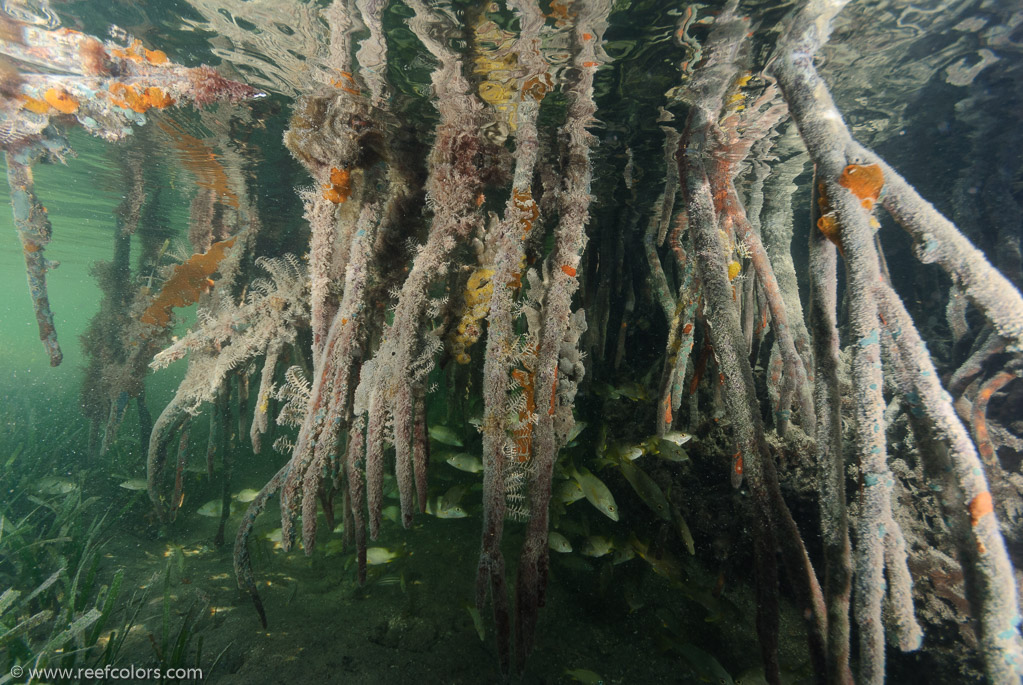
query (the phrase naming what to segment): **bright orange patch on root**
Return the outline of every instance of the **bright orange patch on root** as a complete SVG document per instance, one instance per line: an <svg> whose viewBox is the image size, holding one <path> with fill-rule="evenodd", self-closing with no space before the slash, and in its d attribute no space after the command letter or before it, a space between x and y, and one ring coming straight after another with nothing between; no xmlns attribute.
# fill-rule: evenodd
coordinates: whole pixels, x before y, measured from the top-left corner
<svg viewBox="0 0 1023 685"><path fill-rule="evenodd" d="M576 269L568 265L563 265L559 268L567 275L571 277L575 277L577 273Z"/></svg>
<svg viewBox="0 0 1023 685"><path fill-rule="evenodd" d="M971 519L971 525L976 526L982 517L993 512L993 502L990 492L984 491L975 496L969 504L969 508Z"/></svg>
<svg viewBox="0 0 1023 685"><path fill-rule="evenodd" d="M22 104L22 108L34 113L42 115L47 113L52 108L46 101L24 95L20 96Z"/></svg>
<svg viewBox="0 0 1023 685"><path fill-rule="evenodd" d="M174 104L175 100L159 87L151 86L146 88L144 97L151 106L157 108L163 108L168 107Z"/></svg>
<svg viewBox="0 0 1023 685"><path fill-rule="evenodd" d="M539 216L539 209L528 188L524 189L514 188L512 194L514 206L524 215L517 221L522 231L522 239L524 240L527 234L532 230L534 223Z"/></svg>
<svg viewBox="0 0 1023 685"><path fill-rule="evenodd" d="M347 185L350 177L350 172L332 167L330 177L330 182L334 185Z"/></svg>
<svg viewBox="0 0 1023 685"><path fill-rule="evenodd" d="M169 61L165 52L158 50L149 50L143 47L140 40L136 39L131 45L124 49L112 49L111 54L116 57L137 62L149 62L150 64L159 65L165 64Z"/></svg>
<svg viewBox="0 0 1023 685"><path fill-rule="evenodd" d="M146 93L140 93L132 86L118 82L109 85L110 99L113 104L124 109L130 109L138 113L144 113L149 110L152 106Z"/></svg>
<svg viewBox="0 0 1023 685"><path fill-rule="evenodd" d="M884 183L884 178L880 165L876 164L867 165L851 164L844 169L839 179L839 184L848 189L861 200L862 205L866 210L871 210L879 197Z"/></svg>
<svg viewBox="0 0 1023 685"><path fill-rule="evenodd" d="M332 167L330 175L330 184L323 185L323 198L335 204L344 203L349 198L351 193L350 184L350 171Z"/></svg>
<svg viewBox="0 0 1023 685"><path fill-rule="evenodd" d="M44 98L47 103L55 109L64 114L71 114L78 110L78 102L69 94L65 90L58 88L50 88L44 94Z"/></svg>
<svg viewBox="0 0 1023 685"><path fill-rule="evenodd" d="M833 243L837 246L841 247L840 234L840 230L837 220L834 215L829 214L819 217L817 224L818 229Z"/></svg>

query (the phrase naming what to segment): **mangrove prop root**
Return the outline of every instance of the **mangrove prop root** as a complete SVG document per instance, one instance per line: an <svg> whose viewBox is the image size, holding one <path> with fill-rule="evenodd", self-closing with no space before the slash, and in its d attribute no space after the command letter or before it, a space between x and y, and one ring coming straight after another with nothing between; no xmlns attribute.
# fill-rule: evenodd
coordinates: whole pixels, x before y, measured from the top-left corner
<svg viewBox="0 0 1023 685"><path fill-rule="evenodd" d="M988 433L986 415L989 402L992 396L1010 382L1019 377L1010 371L1000 371L985 382L978 391L972 407L972 424L974 437L980 457L990 470L994 471L993 475L1001 471L997 458L996 451Z"/></svg>
<svg viewBox="0 0 1023 685"><path fill-rule="evenodd" d="M17 152L5 152L7 174L14 214L14 223L22 245L30 294L32 299L40 336L49 357L51 366L59 366L63 357L58 341L46 287L46 272L57 267L58 263L47 259L44 254L44 248L51 240L52 228L45 209L35 193L31 165L36 152L30 146Z"/></svg>
<svg viewBox="0 0 1023 685"><path fill-rule="evenodd" d="M884 444L874 437L883 433L878 303L884 308L883 317L900 346L915 333L908 316L899 329L892 317L905 311L900 302L881 280L878 259L867 215L859 199L837 182L850 161L879 165L887 187L882 205L918 240L918 257L944 266L1012 347L1018 348L1023 327L1023 306L1019 296L949 222L925 202L889 167L853 141L825 85L813 65L813 55L827 39L833 17L846 3L841 0L812 0L791 14L771 68L826 190L829 203L837 213L850 290L850 311L854 340L853 382L857 409L857 447L864 481L863 511L859 525L856 577L856 615L860 630L860 676L866 683L880 683L884 677L884 639L881 623L884 560L883 538L878 533L891 516L891 476L884 461ZM970 527L976 540L976 553L966 556L980 576L981 591L973 610L981 625L981 648L988 677L994 683L1018 682L1023 665L1016 593L1010 565L992 508L990 494L977 456L935 374L930 358L921 344L901 351L920 396L920 409L933 415L933 423L944 431L957 478L971 516Z"/></svg>
<svg viewBox="0 0 1023 685"><path fill-rule="evenodd" d="M816 431L818 472L822 483L820 502L822 536L824 547L824 590L827 609L827 682L853 685L849 662L850 638L849 609L852 577L851 548L845 493L845 466L843 456L840 392L838 374L840 363L840 341L837 326L837 249L820 231L811 231L809 256L810 274L810 298L809 325L811 330L815 368L814 400L818 406ZM816 217L811 215L811 223L815 223ZM816 206L814 196L810 206Z"/></svg>
<svg viewBox="0 0 1023 685"><path fill-rule="evenodd" d="M765 522L755 548L761 582L770 583L777 573L769 568L775 564L776 535L800 605L810 619L809 638L816 670L822 674L825 662L826 622L823 596L796 525L781 495L773 460L767 449L750 363L747 356L737 304L733 299L714 201L703 160L711 143L726 88L736 70L733 60L748 31L747 23L734 14L735 3L730 3L728 10L718 18L707 42L705 62L694 75L694 101L677 158L684 186L690 232L718 366L724 379L724 402L733 425L738 448L732 464L732 483L737 488L745 477L751 490L756 518ZM777 620L770 606L758 607L758 630L768 682L778 681L775 628Z"/></svg>
<svg viewBox="0 0 1023 685"><path fill-rule="evenodd" d="M233 562L235 573L239 588L248 593L253 602L259 616L260 622L263 628L267 629L267 620L264 608L257 589L247 544L256 520L265 508L269 498L279 491L289 467L286 463L260 491L249 505L244 515L236 537L233 555Z"/></svg>

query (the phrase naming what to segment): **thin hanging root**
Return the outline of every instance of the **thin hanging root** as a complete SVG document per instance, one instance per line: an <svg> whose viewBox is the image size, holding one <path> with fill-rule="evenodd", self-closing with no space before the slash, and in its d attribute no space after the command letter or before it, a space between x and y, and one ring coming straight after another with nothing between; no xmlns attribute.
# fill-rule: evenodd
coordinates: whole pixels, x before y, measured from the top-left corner
<svg viewBox="0 0 1023 685"><path fill-rule="evenodd" d="M385 444L384 433L386 418L386 411L374 409L382 403L379 391L375 391L370 402L368 416L368 423L366 435L365 470L367 497L369 516L369 534L372 539L377 539L380 530L383 499L384 451Z"/></svg>
<svg viewBox="0 0 1023 685"><path fill-rule="evenodd" d="M807 371L796 349L782 293L767 253L757 233L752 229L744 211L741 210L740 202L734 186L730 181L726 190L726 203L732 209L738 236L749 246L751 259L767 300L777 340L785 366L783 388L788 388L788 392L783 392L781 396L790 398L793 393L797 395L802 424L808 432L816 422ZM784 399L776 409L780 416L787 417L789 410L789 399ZM784 434L788 421L786 417L779 421L779 433Z"/></svg>
<svg viewBox="0 0 1023 685"><path fill-rule="evenodd" d="M533 458L530 479L530 519L520 557L516 597L517 639L517 662L521 670L532 646L537 613L545 595L547 578L549 508L553 468L561 443L554 426L557 376L561 350L572 314L572 298L579 285L577 275L587 238L585 229L590 217L592 169L590 159L592 136L585 128L593 121L596 110L593 87L595 70L606 57L597 51L606 29L611 6L610 0L584 0L573 5L577 12L573 35L576 51L573 57L576 75L565 90L569 101L564 128L567 149L564 187L559 196L559 223L554 232L554 247L547 259L548 263L541 338L537 355L534 385L538 418L533 434ZM550 409L545 411L546 399L550 397Z"/></svg>
<svg viewBox="0 0 1023 685"><path fill-rule="evenodd" d="M426 412L425 388L421 384L416 388L415 397L415 411L413 437L413 463L418 507L421 514L425 514L428 495L427 484L427 476L430 459L430 451Z"/></svg>
<svg viewBox="0 0 1023 685"><path fill-rule="evenodd" d="M809 260L811 277L809 323L812 332L813 354L815 369L814 399L818 407L816 432L818 471L822 485L820 503L822 538L824 550L825 601L828 608L826 682L846 685L852 685L853 681L849 662L850 640L849 611L852 579L851 548L845 493L845 466L843 456L840 390L838 376L840 361L840 343L836 317L837 303L837 258L835 246L817 231L810 234Z"/></svg>
<svg viewBox="0 0 1023 685"><path fill-rule="evenodd" d="M698 302L694 289L695 268L692 262L686 259L682 244L672 244L683 273L675 314L672 318L661 381L661 397L657 412L657 431L659 436L671 429L674 418L674 413L680 408L683 391L685 373L693 344L696 310ZM679 237L673 233L672 242Z"/></svg>
<svg viewBox="0 0 1023 685"><path fill-rule="evenodd" d="M326 466L326 450L314 450L314 457L306 471L306 475L302 480L302 496L301 501L302 523L302 543L306 556L312 555L316 545L316 537L318 510L318 492L323 480L323 472Z"/></svg>
<svg viewBox="0 0 1023 685"><path fill-rule="evenodd" d="M286 551L291 549L294 538L294 526L302 490L302 477L313 458L315 436L321 428L322 415L326 412L327 391L324 387L333 370L329 360L339 336L337 332L331 331L335 334L327 340L325 346L323 367L314 371L315 380L305 412L305 417L299 432L290 462L291 467L285 475L281 486L282 546Z"/></svg>
<svg viewBox="0 0 1023 685"><path fill-rule="evenodd" d="M251 535L256 519L264 509L270 497L279 491L288 471L289 465L285 464L261 490L249 505L242 519L235 541L233 557L233 562L236 578L240 589L247 592L252 600L258 614L262 626L265 630L268 624L265 611L257 589L252 568L251 559L247 546L248 540Z"/></svg>
<svg viewBox="0 0 1023 685"><path fill-rule="evenodd" d="M364 418L356 417L350 430L345 458L345 469L348 485L348 502L354 529L357 557L357 576L359 584L364 585L366 578L366 560L367 550L365 508L366 504L363 473L365 453Z"/></svg>
<svg viewBox="0 0 1023 685"><path fill-rule="evenodd" d="M217 424L217 439L216 450L221 456L222 471L221 478L221 509L217 532L214 539L214 547L222 547L225 541L225 527L230 514L231 500L231 480L233 465L231 457L230 440L231 398L232 378L229 374L222 382L215 402L214 413L211 420Z"/></svg>
<svg viewBox="0 0 1023 685"><path fill-rule="evenodd" d="M183 500L183 484L184 470L187 464L188 451L189 447L189 422L187 418L182 425L178 446L174 493L170 505L169 518L173 521L176 517L179 507Z"/></svg>
<svg viewBox="0 0 1023 685"><path fill-rule="evenodd" d="M152 428L149 442L147 464L147 490L157 516L161 523L169 523L170 519L161 489L164 468L166 463L168 446L189 415L183 406L184 402L179 392L163 410Z"/></svg>
<svg viewBox="0 0 1023 685"><path fill-rule="evenodd" d="M426 241L419 249L400 289L392 320L373 359L378 365L372 397L368 407L367 462L371 535L376 536L380 523L385 417L389 416L394 421L396 462L400 465L404 494L402 498L403 518L411 518L411 429L413 409L410 392L411 387L425 380L434 365L437 340L425 330L428 319L429 298L423 296L436 280L445 274L452 253L457 246L477 233L483 219L477 199L481 191L481 175L476 162L485 147L481 131L484 123L483 108L464 76L461 57L438 38L453 30L451 19L445 13L431 11L422 0L407 0L415 15L408 22L408 27L441 64L431 75L440 120L430 156L426 192L435 206Z"/></svg>
<svg viewBox="0 0 1023 685"><path fill-rule="evenodd" d="M481 546L477 572L475 598L477 610L482 614L489 593L493 606L497 648L502 672L509 673L511 661L511 620L505 575L505 563L501 548L507 507L506 494L506 456L504 450L508 432L509 380L517 362L511 351L515 343L514 317L515 297L522 281L525 258L524 244L541 214L531 191L539 148L536 120L539 112L539 101L546 92L545 88L532 95L524 93L518 105L518 127L515 133L516 158L511 194L505 207L503 219L487 237L494 256L493 290L487 317L488 328L483 373L484 400L483 443L483 517ZM529 79L539 84L546 82L548 66L540 51L540 32L546 19L533 0L511 0L520 22L520 35L515 45L523 68L529 70Z"/></svg>
<svg viewBox="0 0 1023 685"><path fill-rule="evenodd" d="M407 529L411 526L413 516L413 496L414 480L412 458L413 425L414 421L412 403L412 388L406 384L398 388L397 406L401 407L408 406L408 411L397 411L394 416L395 475L399 491L399 500L403 527Z"/></svg>
<svg viewBox="0 0 1023 685"><path fill-rule="evenodd" d="M955 398L959 398L970 384L983 370L985 362L992 356L1002 353L1005 348L1005 340L988 328L982 336L986 333L986 337L983 341L953 375L948 384L948 391Z"/></svg>
<svg viewBox="0 0 1023 685"><path fill-rule="evenodd" d="M316 382L312 389L309 404L292 458L293 473L288 476L282 491L282 539L290 542L297 498L301 497L303 517L302 535L306 553L311 554L315 544L317 514L316 500L330 456L337 444L341 429L350 422L355 384L352 379L360 373L361 365L358 360L364 344L368 305L366 301L369 277L375 260L374 245L379 225L381 207L380 203L368 203L360 213L346 262L344 294L328 330L323 352L318 358L315 376Z"/></svg>
<svg viewBox="0 0 1023 685"><path fill-rule="evenodd" d="M672 128L662 127L665 133L665 155L667 162L668 173L666 173L665 186L658 200L655 204L644 235L644 245L650 272L650 280L656 299L660 305L666 318L671 321L676 312L676 302L671 293L657 250L664 239L670 218L678 184L678 180L673 172L672 156L678 145L679 133Z"/></svg>
<svg viewBox="0 0 1023 685"><path fill-rule="evenodd" d="M5 152L7 174L14 213L14 222L22 244L29 286L41 339L49 357L51 366L57 366L61 363L63 356L57 340L57 335L47 293L46 272L57 267L59 263L48 260L44 255L44 248L50 241L52 228L45 209L35 193L31 163L38 150L29 146L18 152Z"/></svg>
<svg viewBox="0 0 1023 685"><path fill-rule="evenodd" d="M273 380L278 361L283 350L283 345L273 341L267 349L264 362L260 376L260 383L256 401L256 406L250 428L250 438L254 453L259 454L262 446L262 437L268 430L268 415L272 391Z"/></svg>
<svg viewBox="0 0 1023 685"><path fill-rule="evenodd" d="M988 403L993 395L1019 376L1009 371L1001 371L986 381L979 390L974 401L972 411L972 426L978 452L981 458L990 469L997 469L992 475L1002 469L997 460L996 451L988 433L986 417Z"/></svg>

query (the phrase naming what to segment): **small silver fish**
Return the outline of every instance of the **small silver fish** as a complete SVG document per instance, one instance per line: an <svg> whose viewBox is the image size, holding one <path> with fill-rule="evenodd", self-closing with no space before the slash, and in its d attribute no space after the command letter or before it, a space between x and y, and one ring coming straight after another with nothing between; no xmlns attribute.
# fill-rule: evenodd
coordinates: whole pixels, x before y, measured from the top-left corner
<svg viewBox="0 0 1023 685"><path fill-rule="evenodd" d="M644 386L637 382L631 382L625 384L620 387L615 389L618 396L624 397L632 401L645 401L649 400L649 394Z"/></svg>
<svg viewBox="0 0 1023 685"><path fill-rule="evenodd" d="M566 537L557 531L550 531L548 537L548 545L551 550L560 553L569 553L573 551L572 545Z"/></svg>
<svg viewBox="0 0 1023 685"><path fill-rule="evenodd" d="M249 488L246 488L233 495L233 499L241 503L251 503L258 495L260 491Z"/></svg>
<svg viewBox="0 0 1023 685"><path fill-rule="evenodd" d="M453 486L447 490L441 499L442 504L446 507L451 507L459 505L467 489L465 485L460 484Z"/></svg>
<svg viewBox="0 0 1023 685"><path fill-rule="evenodd" d="M579 467L572 475L582 490L587 500L595 507L613 521L619 521L618 508L612 494L605 484L584 467Z"/></svg>
<svg viewBox="0 0 1023 685"><path fill-rule="evenodd" d="M580 485L574 480L568 480L561 484L557 493L557 499L563 504L570 504L586 497Z"/></svg>
<svg viewBox="0 0 1023 685"><path fill-rule="evenodd" d="M645 454L644 450L639 445L621 448L620 453L623 460L634 461Z"/></svg>
<svg viewBox="0 0 1023 685"><path fill-rule="evenodd" d="M657 483L642 469L630 461L623 459L619 464L621 471L636 493L649 508L662 519L666 521L671 520L669 503Z"/></svg>
<svg viewBox="0 0 1023 685"><path fill-rule="evenodd" d="M693 436L687 433L679 431L666 432L661 438L661 440L667 441L678 446L680 446L691 440Z"/></svg>
<svg viewBox="0 0 1023 685"><path fill-rule="evenodd" d="M483 465L481 459L468 453L453 453L445 459L446 463L459 470L470 473L479 473L483 471Z"/></svg>
<svg viewBox="0 0 1023 685"><path fill-rule="evenodd" d="M451 504L445 501L444 497L434 497L427 500L426 513L442 519L449 519L466 518L469 514L458 504Z"/></svg>
<svg viewBox="0 0 1023 685"><path fill-rule="evenodd" d="M78 489L78 485L67 478L54 476L43 478L37 481L32 488L36 493L44 495L62 495L70 493Z"/></svg>
<svg viewBox="0 0 1023 685"><path fill-rule="evenodd" d="M401 556L400 553L381 547L371 547L366 550L366 563L369 565L380 565L388 563Z"/></svg>
<svg viewBox="0 0 1023 685"><path fill-rule="evenodd" d="M677 508L673 508L672 511L673 518L676 524L679 534L683 541L690 555L695 555L695 542L687 523L681 513Z"/></svg>
<svg viewBox="0 0 1023 685"><path fill-rule="evenodd" d="M613 565L617 565L624 563L636 557L635 551L631 545L627 545L623 547L615 549L612 561Z"/></svg>
<svg viewBox="0 0 1023 685"><path fill-rule="evenodd" d="M605 556L611 553L614 547L613 542L605 536L593 535L586 539L580 551L580 553L587 557L598 558Z"/></svg>
<svg viewBox="0 0 1023 685"><path fill-rule="evenodd" d="M222 510L222 501L219 499L215 499L209 501L201 506L196 512L201 516L212 518L219 518ZM229 512L229 515L234 513L234 506L232 505Z"/></svg>
<svg viewBox="0 0 1023 685"><path fill-rule="evenodd" d="M678 463L690 459L687 453L681 446L693 438L690 434L674 431L665 434L658 442L659 449L655 451L656 456L667 461Z"/></svg>
<svg viewBox="0 0 1023 685"><path fill-rule="evenodd" d="M118 485L120 487L130 491L141 491L146 490L148 486L146 479L135 478L133 479L128 479Z"/></svg>
<svg viewBox="0 0 1023 685"><path fill-rule="evenodd" d="M633 533L629 540L629 543L637 555L649 564L654 572L670 581L681 583L684 577L679 564L674 558L667 554L655 555L651 553L648 545L638 540Z"/></svg>
<svg viewBox="0 0 1023 685"><path fill-rule="evenodd" d="M443 444L451 446L462 447L463 443L460 437L451 429L444 426L437 425L428 427L428 433L431 439Z"/></svg>

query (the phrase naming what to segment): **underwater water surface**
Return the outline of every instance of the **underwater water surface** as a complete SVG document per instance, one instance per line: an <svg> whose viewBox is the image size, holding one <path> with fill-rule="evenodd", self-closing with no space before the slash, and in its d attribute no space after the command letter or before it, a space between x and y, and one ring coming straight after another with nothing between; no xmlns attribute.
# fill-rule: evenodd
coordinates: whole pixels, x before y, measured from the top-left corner
<svg viewBox="0 0 1023 685"><path fill-rule="evenodd" d="M606 683L1019 682L1023 654L1017 598L1023 523L1023 251L1023 9L1005 0L738 2L319 0L15 0L0 3L0 135L9 183L0 188L0 342L0 683L124 681L149 668L161 682Z"/></svg>

